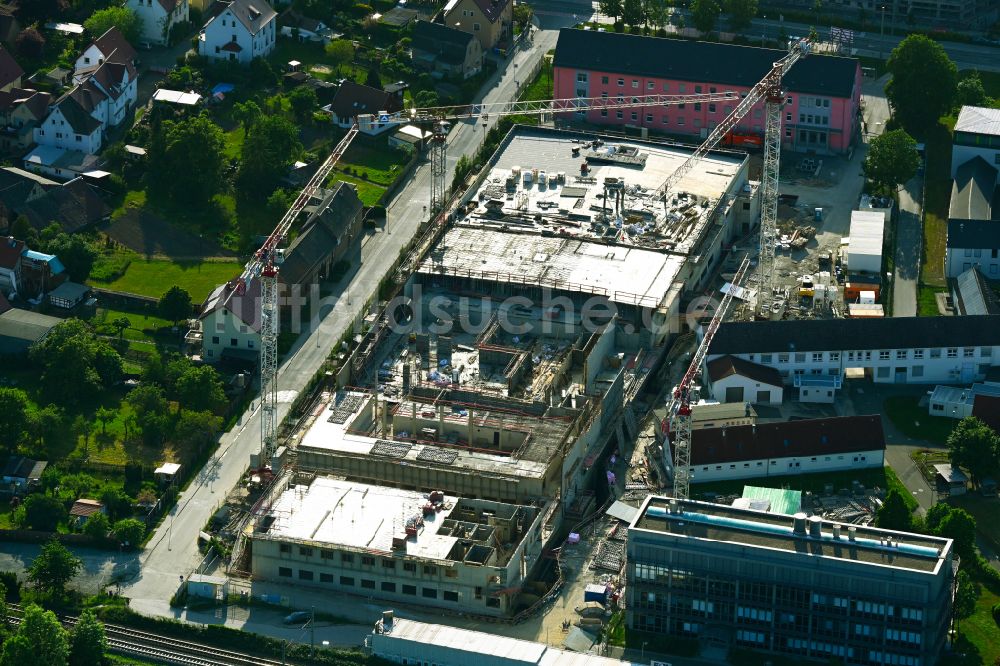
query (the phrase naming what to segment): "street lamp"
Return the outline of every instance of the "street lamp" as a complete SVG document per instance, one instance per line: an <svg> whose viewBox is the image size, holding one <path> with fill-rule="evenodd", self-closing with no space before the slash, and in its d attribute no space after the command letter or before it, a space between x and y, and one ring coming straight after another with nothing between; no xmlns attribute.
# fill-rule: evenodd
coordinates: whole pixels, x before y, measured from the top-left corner
<svg viewBox="0 0 1000 666"><path fill-rule="evenodd" d="M885 13L886 7L884 3L880 7L881 14L880 29L879 56L879 60L881 60L883 56L884 40L884 25Z"/></svg>
<svg viewBox="0 0 1000 666"><path fill-rule="evenodd" d="M641 649L641 655L640 660L644 662L644 651L648 644L648 641L644 641L642 644Z"/></svg>

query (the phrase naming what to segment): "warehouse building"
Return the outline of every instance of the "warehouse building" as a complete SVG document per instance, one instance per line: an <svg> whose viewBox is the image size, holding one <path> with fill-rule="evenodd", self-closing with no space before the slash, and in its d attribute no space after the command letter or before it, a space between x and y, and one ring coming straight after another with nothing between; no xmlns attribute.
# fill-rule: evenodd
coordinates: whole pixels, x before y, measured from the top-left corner
<svg viewBox="0 0 1000 666"><path fill-rule="evenodd" d="M879 211L864 211L856 210L851 213L850 235L845 253L845 263L849 272L856 273L864 273L880 275L882 264L882 254L886 214Z"/></svg>
<svg viewBox="0 0 1000 666"><path fill-rule="evenodd" d="M542 554L541 525L547 514L544 506L517 505L470 498L458 498L439 491L424 493L355 483L328 477L314 477L306 484L289 484L257 518L251 536L253 578L318 587L334 593L348 593L486 615L503 615L511 613L523 583Z"/></svg>
<svg viewBox="0 0 1000 666"><path fill-rule="evenodd" d="M987 372L1000 363L1000 315L953 317L906 317L879 319L796 320L753 322L726 322L720 326L708 350L707 363L728 355L777 370L785 383L800 388L824 384L831 393L839 389L845 374L859 375L877 383L907 383L918 384L957 383L968 384L985 379Z"/></svg>
<svg viewBox="0 0 1000 666"><path fill-rule="evenodd" d="M560 31L554 56L554 98L599 97L620 98L663 94L732 93L742 97L766 75L786 51L731 44L650 37L620 33L565 28ZM785 149L831 154L848 153L858 135L862 78L859 60L825 55L811 55L797 63L783 78L788 96L782 110L782 144ZM662 105L620 110L608 109L561 114L567 119L595 124L636 127L657 132L703 138L733 111L739 100L666 106ZM736 133L763 136L765 120L763 100L738 123Z"/></svg>
<svg viewBox="0 0 1000 666"><path fill-rule="evenodd" d="M626 624L630 629L697 638L703 646L752 649L800 658L866 665L933 666L944 645L951 616L953 574L952 541L945 538L833 523L801 513L789 516L694 501L650 496L630 524L627 546Z"/></svg>

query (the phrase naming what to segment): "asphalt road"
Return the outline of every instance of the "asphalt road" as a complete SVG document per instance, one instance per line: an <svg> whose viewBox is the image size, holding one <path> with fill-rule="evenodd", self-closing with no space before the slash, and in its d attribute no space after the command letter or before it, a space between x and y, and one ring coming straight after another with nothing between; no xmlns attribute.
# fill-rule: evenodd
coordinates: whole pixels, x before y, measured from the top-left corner
<svg viewBox="0 0 1000 666"><path fill-rule="evenodd" d="M901 188L898 193L900 205L899 215L896 230L895 271L893 289L893 317L917 316L917 287L921 254L922 235L923 231L921 222L922 176L917 176Z"/></svg>
<svg viewBox="0 0 1000 666"><path fill-rule="evenodd" d="M140 558L140 569L133 578L123 583L122 593L132 599L136 608L164 615L175 615L167 603L183 576L195 569L202 559L197 547L197 535L224 500L226 492L239 482L249 463L249 456L260 448L260 414L256 402L231 431L222 436L217 453L181 495L177 505L156 531ZM368 296L373 294L393 259L426 217L424 207L429 201L430 167L426 164L420 167L388 208L388 225L365 239L348 286L323 301L320 321L309 331L301 336L278 370L278 416L283 419L297 395L331 351L334 344L361 315L361 309ZM557 33L551 29L536 30L533 42L527 50L517 53L481 92L485 102L512 100L515 93L515 69L525 71L549 49L554 48ZM449 136L449 184L454 165L460 155L472 153L482 142L483 128L464 124L455 128Z"/></svg>

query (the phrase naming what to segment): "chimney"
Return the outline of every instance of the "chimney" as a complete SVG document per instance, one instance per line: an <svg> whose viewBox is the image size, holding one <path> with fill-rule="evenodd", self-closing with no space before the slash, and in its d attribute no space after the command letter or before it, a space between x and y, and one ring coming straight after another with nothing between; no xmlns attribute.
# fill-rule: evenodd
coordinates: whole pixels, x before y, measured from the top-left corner
<svg viewBox="0 0 1000 666"><path fill-rule="evenodd" d="M822 538L822 517L814 515L809 518L809 530L811 538Z"/></svg>
<svg viewBox="0 0 1000 666"><path fill-rule="evenodd" d="M856 527L852 525L848 527L848 539L852 542L856 541Z"/></svg>
<svg viewBox="0 0 1000 666"><path fill-rule="evenodd" d="M833 524L833 538L838 541L841 537L841 524Z"/></svg>
<svg viewBox="0 0 1000 666"><path fill-rule="evenodd" d="M796 536L806 536L806 522L807 518L806 514L802 512L799 512L793 515L793 534Z"/></svg>
<svg viewBox="0 0 1000 666"><path fill-rule="evenodd" d="M670 499L668 506L668 514L678 514L682 512L679 504L676 499Z"/></svg>

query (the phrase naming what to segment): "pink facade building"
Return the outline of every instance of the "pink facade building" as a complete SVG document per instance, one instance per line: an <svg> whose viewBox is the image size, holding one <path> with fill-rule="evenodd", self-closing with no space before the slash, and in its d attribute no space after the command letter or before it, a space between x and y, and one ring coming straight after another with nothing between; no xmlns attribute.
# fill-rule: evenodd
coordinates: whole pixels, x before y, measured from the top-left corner
<svg viewBox="0 0 1000 666"><path fill-rule="evenodd" d="M770 69L772 64L785 54L780 50L716 43L691 41L563 28L560 32L554 59L554 98L593 97L625 98L644 95L734 92L744 96ZM862 80L859 60L825 55L811 55L799 61L784 78L787 98L781 114L784 149L820 153L847 153L859 135L861 87ZM736 106L736 100L727 102L599 110L561 115L566 119L599 124L640 126L656 133L705 137ZM736 133L764 135L764 110L762 102L743 118Z"/></svg>

